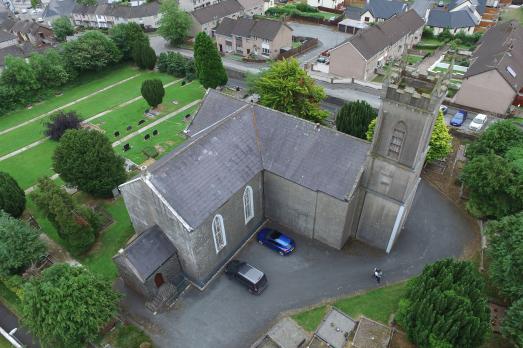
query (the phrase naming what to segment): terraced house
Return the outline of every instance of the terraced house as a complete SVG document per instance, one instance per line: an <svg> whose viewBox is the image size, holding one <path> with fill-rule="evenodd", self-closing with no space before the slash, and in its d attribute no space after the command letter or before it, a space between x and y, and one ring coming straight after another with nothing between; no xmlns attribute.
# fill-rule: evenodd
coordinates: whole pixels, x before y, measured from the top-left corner
<svg viewBox="0 0 523 348"><path fill-rule="evenodd" d="M110 28L116 24L134 22L146 28L155 29L159 27L159 3L155 1L151 2L132 5L125 5L117 3L103 3L91 6L76 4L72 11L71 15L73 22L76 26L92 27L97 28Z"/></svg>
<svg viewBox="0 0 523 348"><path fill-rule="evenodd" d="M265 19L257 19L243 18L235 19L225 18L214 30L218 51L222 53L233 53L245 56L260 56L264 58L276 59L283 49L290 49L292 46L292 29L287 25L280 21Z"/></svg>

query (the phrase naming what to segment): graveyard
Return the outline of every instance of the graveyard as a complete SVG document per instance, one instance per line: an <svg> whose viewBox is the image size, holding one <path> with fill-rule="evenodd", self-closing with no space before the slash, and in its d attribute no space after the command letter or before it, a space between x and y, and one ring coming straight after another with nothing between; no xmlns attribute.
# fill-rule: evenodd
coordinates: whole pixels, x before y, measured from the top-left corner
<svg viewBox="0 0 523 348"><path fill-rule="evenodd" d="M44 132L45 124L58 109L65 111L75 111L83 121L83 127L91 128L104 133L112 143L117 153L139 165L152 157L158 158L184 140L182 131L185 127L185 116L195 111L205 91L197 81L186 82L169 75L157 72L141 71L129 66L123 66L101 74L95 74L89 79L85 78L64 90L62 94L55 95L39 103L0 117L0 171L8 172L15 178L23 189L31 187L40 176L53 176L52 165L52 155L57 143L46 138ZM145 112L148 108L146 101L141 97L140 90L142 81L152 78L160 79L164 85L165 96L158 112L153 115Z"/></svg>

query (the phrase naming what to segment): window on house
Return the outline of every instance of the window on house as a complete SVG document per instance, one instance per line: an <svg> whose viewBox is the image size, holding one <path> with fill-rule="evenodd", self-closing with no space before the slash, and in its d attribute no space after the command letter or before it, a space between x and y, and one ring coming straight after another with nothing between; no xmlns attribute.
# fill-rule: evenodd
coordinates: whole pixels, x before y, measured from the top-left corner
<svg viewBox="0 0 523 348"><path fill-rule="evenodd" d="M370 20L370 17L364 17L364 21L367 22L371 21Z"/></svg>
<svg viewBox="0 0 523 348"><path fill-rule="evenodd" d="M398 122L394 128L390 143L388 152L388 156L393 159L399 159L403 143L405 138L406 132L406 125L402 122Z"/></svg>
<svg viewBox="0 0 523 348"><path fill-rule="evenodd" d="M251 187L247 186L244 191L243 198L244 211L245 223L246 225L254 216L253 195L253 191Z"/></svg>
<svg viewBox="0 0 523 348"><path fill-rule="evenodd" d="M217 254L221 250L226 246L226 238L224 226L223 219L221 215L216 215L213 220L212 225L212 229L214 241L216 252Z"/></svg>
<svg viewBox="0 0 523 348"><path fill-rule="evenodd" d="M268 48L262 48L262 55L270 55L270 49Z"/></svg>

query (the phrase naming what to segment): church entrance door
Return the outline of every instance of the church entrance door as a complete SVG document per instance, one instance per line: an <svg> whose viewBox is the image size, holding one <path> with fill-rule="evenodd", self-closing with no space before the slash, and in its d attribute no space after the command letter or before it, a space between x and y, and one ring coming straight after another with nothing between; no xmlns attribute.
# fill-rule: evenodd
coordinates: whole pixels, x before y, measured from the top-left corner
<svg viewBox="0 0 523 348"><path fill-rule="evenodd" d="M157 273L154 278L155 284L158 288L165 283L165 281L163 277L162 273Z"/></svg>

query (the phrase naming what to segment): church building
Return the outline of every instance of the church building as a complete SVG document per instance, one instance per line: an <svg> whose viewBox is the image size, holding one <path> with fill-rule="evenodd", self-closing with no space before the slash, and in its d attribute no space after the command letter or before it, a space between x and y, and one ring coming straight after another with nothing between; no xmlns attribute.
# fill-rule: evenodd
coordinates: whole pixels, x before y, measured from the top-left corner
<svg viewBox="0 0 523 348"><path fill-rule="evenodd" d="M151 301L163 285L178 282L179 275L199 288L203 288L219 270L259 228L269 221L276 223L297 234L316 240L333 248L340 249L351 239L358 239L388 253L399 235L413 201L434 123L443 98L446 94L446 80L435 76L412 75L396 68L385 83L373 143L368 142L294 116L230 97L213 90L208 91L199 109L187 127L188 140L145 170L137 177L121 185L120 189L137 235L136 240L114 257L124 281ZM177 270L179 274L161 275L161 269Z"/></svg>

